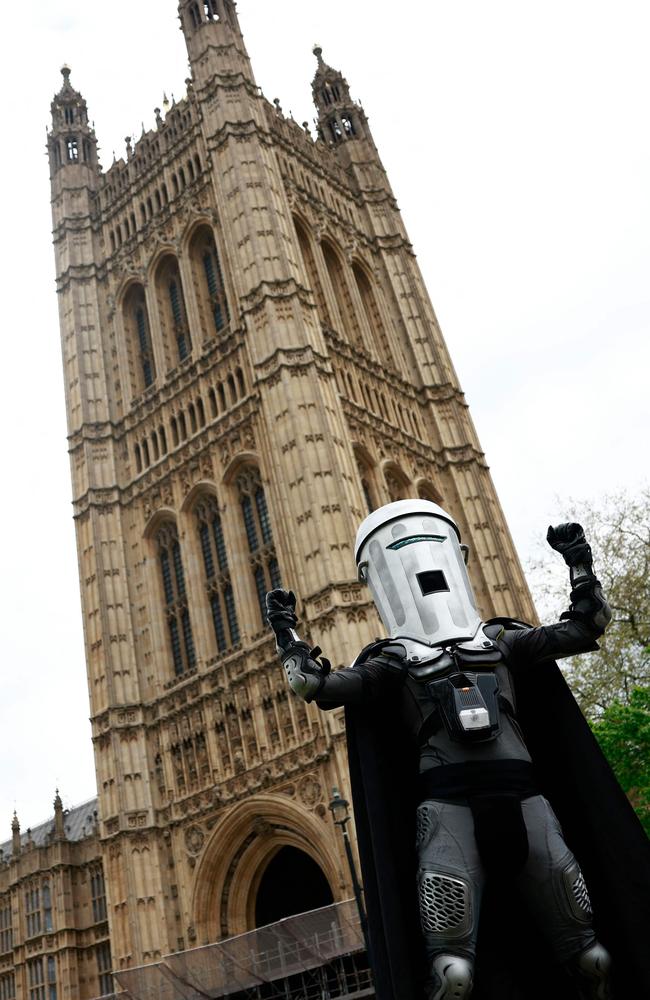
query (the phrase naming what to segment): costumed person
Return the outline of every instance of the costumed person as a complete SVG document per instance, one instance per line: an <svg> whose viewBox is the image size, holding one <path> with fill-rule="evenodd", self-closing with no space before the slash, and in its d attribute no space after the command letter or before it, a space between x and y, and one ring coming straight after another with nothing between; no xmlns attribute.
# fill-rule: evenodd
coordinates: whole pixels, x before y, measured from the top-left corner
<svg viewBox="0 0 650 1000"><path fill-rule="evenodd" d="M553 660L594 650L612 615L593 570L590 547L578 523L548 528L547 540L570 567L571 606L556 624L534 627L512 619L481 620L466 569L466 550L454 519L433 502L416 499L391 503L371 513L360 526L354 546L359 577L369 588L388 637L365 648L350 667L331 672L329 662L297 636L294 593L278 588L267 595L267 611L288 681L295 694L325 710L345 705L352 792L369 921L371 957L378 1000L446 1000L563 997L605 1000L613 996L650 996L650 972L637 957L650 925L639 926L639 913L649 911L642 884L649 884L645 837ZM596 938L590 893L596 910ZM640 887L634 898L635 875Z"/></svg>

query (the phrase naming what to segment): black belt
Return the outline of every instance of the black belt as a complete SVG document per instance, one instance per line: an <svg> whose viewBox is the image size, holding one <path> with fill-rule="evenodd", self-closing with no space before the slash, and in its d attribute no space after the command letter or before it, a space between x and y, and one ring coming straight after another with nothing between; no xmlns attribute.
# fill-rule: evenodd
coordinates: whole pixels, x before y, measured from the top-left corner
<svg viewBox="0 0 650 1000"><path fill-rule="evenodd" d="M521 800L540 793L533 766L530 762L516 759L504 759L435 766L419 775L419 802L428 799L449 800L465 798L504 796L516 798Z"/></svg>

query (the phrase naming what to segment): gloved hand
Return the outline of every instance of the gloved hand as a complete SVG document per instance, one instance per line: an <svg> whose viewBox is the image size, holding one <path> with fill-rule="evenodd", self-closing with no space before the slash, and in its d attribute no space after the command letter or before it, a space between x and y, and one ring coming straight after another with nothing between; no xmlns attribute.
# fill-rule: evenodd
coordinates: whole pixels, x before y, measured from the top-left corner
<svg viewBox="0 0 650 1000"><path fill-rule="evenodd" d="M320 692L331 669L330 661L321 656L321 647L310 648L308 644L299 641L292 644L281 657L290 687L297 695L307 702L311 702Z"/></svg>
<svg viewBox="0 0 650 1000"><path fill-rule="evenodd" d="M298 620L295 612L296 602L296 597L293 591L289 591L279 588L267 593L266 600L267 619L277 637L282 630L295 628Z"/></svg>
<svg viewBox="0 0 650 1000"><path fill-rule="evenodd" d="M555 526L549 526L547 534L547 543L562 555L566 564L570 567L582 566L589 570L592 565L592 555L590 546L586 540L582 526L576 523L566 523Z"/></svg>

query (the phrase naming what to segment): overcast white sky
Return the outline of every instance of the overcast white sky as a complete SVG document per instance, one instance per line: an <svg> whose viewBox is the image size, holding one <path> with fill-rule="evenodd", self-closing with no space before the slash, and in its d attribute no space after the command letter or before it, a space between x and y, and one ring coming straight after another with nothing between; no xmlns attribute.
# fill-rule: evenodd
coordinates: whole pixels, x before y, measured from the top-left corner
<svg viewBox="0 0 650 1000"><path fill-rule="evenodd" d="M650 9L645 1L553 0L535 4L512 0L353 0L241 0L238 9L259 85L299 121L314 118L309 88L316 63L310 49L319 41L330 64L343 70L364 107L402 210L518 548L524 560L568 496L593 498L624 485L634 490L646 476L650 307L650 130L648 126ZM14 805L24 828L48 817L57 783L67 806L95 793L69 480L44 131L64 61L72 66L72 83L87 98L106 166L124 151L124 137L150 127L165 92L183 96L188 69L174 0L114 0L107 6L79 0L33 1L7 16L0 48L4 133L1 173L3 358L0 391L4 475L0 501L4 532L0 631L2 767L0 783L0 841L8 838Z"/></svg>

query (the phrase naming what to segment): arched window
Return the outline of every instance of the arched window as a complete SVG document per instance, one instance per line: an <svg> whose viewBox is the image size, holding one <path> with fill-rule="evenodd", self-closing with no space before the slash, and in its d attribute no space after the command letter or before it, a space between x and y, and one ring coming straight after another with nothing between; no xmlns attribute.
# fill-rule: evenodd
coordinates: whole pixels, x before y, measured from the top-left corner
<svg viewBox="0 0 650 1000"><path fill-rule="evenodd" d="M160 263L156 272L156 286L159 314L164 338L167 357L167 364L171 368L188 357L192 347L187 315L178 262L172 255L166 255Z"/></svg>
<svg viewBox="0 0 650 1000"><path fill-rule="evenodd" d="M144 298L144 289L140 289L135 306L135 323L137 331L140 364L142 372L142 378L145 388L153 384L155 376L155 370L148 318Z"/></svg>
<svg viewBox="0 0 650 1000"><path fill-rule="evenodd" d="M318 273L315 259L309 235L299 220L294 217L294 225L308 281L313 294L321 322L329 326L332 324L325 297Z"/></svg>
<svg viewBox="0 0 650 1000"><path fill-rule="evenodd" d="M167 522L158 532L156 536L170 646L175 674L180 676L196 667L196 657L188 608L180 546L176 528L173 523Z"/></svg>
<svg viewBox="0 0 650 1000"><path fill-rule="evenodd" d="M368 461L364 455L359 453L355 447L355 455L358 472L360 477L361 489L365 502L367 513L370 513L377 508L376 490L374 482L373 471Z"/></svg>
<svg viewBox="0 0 650 1000"><path fill-rule="evenodd" d="M356 261L352 264L352 269L372 338L380 356L386 365L394 368L394 361L387 337L384 323L369 276L361 265Z"/></svg>
<svg viewBox="0 0 650 1000"><path fill-rule="evenodd" d="M180 361L184 360L189 354L190 344L185 311L185 307L180 282L176 278L172 278L168 285L169 298L172 312L176 336L178 352L178 357Z"/></svg>
<svg viewBox="0 0 650 1000"><path fill-rule="evenodd" d="M410 491L410 484L406 476L399 470L395 468L391 468L385 471L385 480L391 502L408 499Z"/></svg>
<svg viewBox="0 0 650 1000"><path fill-rule="evenodd" d="M442 497L432 484L427 482L419 482L417 488L417 493L419 498L430 501L437 504L442 504Z"/></svg>
<svg viewBox="0 0 650 1000"><path fill-rule="evenodd" d="M190 247L196 296L201 316L201 323L205 337L211 337L215 331L219 333L226 328L230 321L230 315L226 295L222 269L213 234L209 226L201 226L193 238Z"/></svg>
<svg viewBox="0 0 650 1000"><path fill-rule="evenodd" d="M267 591L281 586L281 581L265 494L261 482L259 471L254 468L249 468L239 476L236 483L239 495L243 521L249 552L249 563L259 607L261 623L266 624L265 596Z"/></svg>
<svg viewBox="0 0 650 1000"><path fill-rule="evenodd" d="M224 652L239 642L240 635L224 537L221 520L216 499L212 497L204 497L196 505L195 514L203 558L206 590L211 610L216 643L219 652Z"/></svg>
<svg viewBox="0 0 650 1000"><path fill-rule="evenodd" d="M339 330L339 335L361 347L361 334L356 316L352 304L342 262L338 254L327 241L322 241L321 245L324 259L337 305L343 329Z"/></svg>

